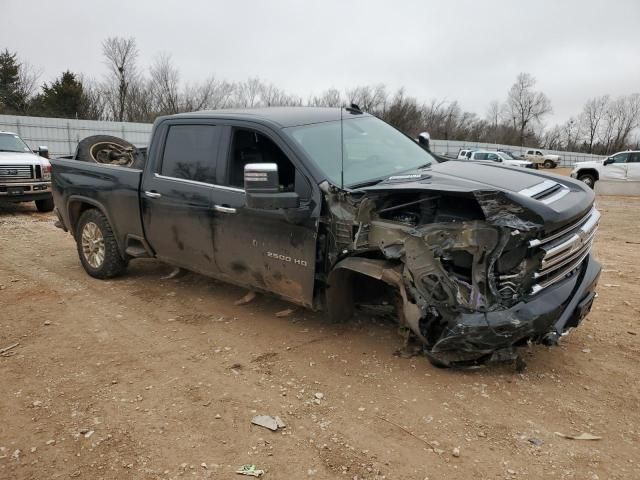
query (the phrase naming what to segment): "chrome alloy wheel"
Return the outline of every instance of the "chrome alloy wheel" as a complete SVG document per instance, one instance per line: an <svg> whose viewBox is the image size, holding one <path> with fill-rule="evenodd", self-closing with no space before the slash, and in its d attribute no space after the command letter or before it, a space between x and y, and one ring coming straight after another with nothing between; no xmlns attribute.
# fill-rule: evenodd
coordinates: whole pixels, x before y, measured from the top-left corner
<svg viewBox="0 0 640 480"><path fill-rule="evenodd" d="M100 267L104 261L105 257L105 247L104 238L101 229L93 222L89 222L84 225L82 232L81 241L83 254L87 262L91 267L96 269Z"/></svg>

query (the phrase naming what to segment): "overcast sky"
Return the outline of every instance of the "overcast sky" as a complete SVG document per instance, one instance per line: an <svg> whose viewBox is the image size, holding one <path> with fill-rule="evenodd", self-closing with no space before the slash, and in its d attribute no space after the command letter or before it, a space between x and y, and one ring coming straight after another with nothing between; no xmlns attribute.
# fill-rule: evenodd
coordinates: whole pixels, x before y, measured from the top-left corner
<svg viewBox="0 0 640 480"><path fill-rule="evenodd" d="M142 66L150 64L161 51L171 54L185 81L196 81L213 73L217 78L235 81L256 75L304 98L330 87L342 89L361 84L384 84L391 90L404 86L409 94L421 100L437 99L458 100L463 108L484 115L490 100L503 99L519 71L531 72L538 80L538 87L550 97L555 114L546 122L560 122L579 112L588 97L605 94L618 95L640 92L640 0L435 1L274 0L270 1L158 0L1 0L3 22L0 31L0 49L7 48L42 71L41 81L48 81L68 69L99 80L105 73L100 44L108 36L136 37Z"/></svg>

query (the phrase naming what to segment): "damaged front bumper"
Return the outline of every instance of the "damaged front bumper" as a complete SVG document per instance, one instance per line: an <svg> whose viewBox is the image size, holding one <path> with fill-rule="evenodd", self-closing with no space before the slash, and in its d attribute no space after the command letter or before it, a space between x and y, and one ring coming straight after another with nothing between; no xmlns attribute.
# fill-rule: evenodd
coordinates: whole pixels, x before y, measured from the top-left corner
<svg viewBox="0 0 640 480"><path fill-rule="evenodd" d="M572 328L577 327L590 310L593 301L596 295L595 291L601 268L600 264L589 254L580 268L572 276L548 288L529 299L524 300L507 309L488 312L461 313L449 319L440 336L426 352L431 358L446 366L472 366L491 360L512 359L516 348L529 342L553 345Z"/></svg>

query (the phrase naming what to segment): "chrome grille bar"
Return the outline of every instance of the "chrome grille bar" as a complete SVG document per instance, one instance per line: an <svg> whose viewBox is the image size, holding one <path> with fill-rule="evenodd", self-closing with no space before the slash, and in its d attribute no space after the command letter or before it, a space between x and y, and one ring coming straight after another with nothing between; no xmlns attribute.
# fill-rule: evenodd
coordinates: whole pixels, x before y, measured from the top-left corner
<svg viewBox="0 0 640 480"><path fill-rule="evenodd" d="M568 233L579 227L584 223L591 219L596 214L599 221L600 216L599 212L594 207L588 214L583 217L577 222L568 227L557 232L549 236L542 239L534 239L529 242L529 246L533 247L547 243Z"/></svg>
<svg viewBox="0 0 640 480"><path fill-rule="evenodd" d="M541 250L543 254L539 270L533 274L537 282L532 288L531 294L535 294L552 285L562 280L579 267L581 263L587 256L591 250L601 215L594 207L586 216L571 226L543 239L537 241L533 246L542 245Z"/></svg>
<svg viewBox="0 0 640 480"><path fill-rule="evenodd" d="M5 181L9 181L29 179L33 179L33 166L29 165L0 165L0 179Z"/></svg>

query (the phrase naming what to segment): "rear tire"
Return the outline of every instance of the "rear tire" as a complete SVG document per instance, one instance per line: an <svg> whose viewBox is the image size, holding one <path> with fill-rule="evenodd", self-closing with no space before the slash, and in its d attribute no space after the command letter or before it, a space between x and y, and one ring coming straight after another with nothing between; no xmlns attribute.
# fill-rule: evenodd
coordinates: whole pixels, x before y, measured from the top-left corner
<svg viewBox="0 0 640 480"><path fill-rule="evenodd" d="M46 198L48 199L36 200L35 203L36 207L39 212L49 212L53 211L54 207L54 202L52 198Z"/></svg>
<svg viewBox="0 0 640 480"><path fill-rule="evenodd" d="M579 174L577 178L580 182L581 181L587 185L592 189L594 188L596 181L595 177L591 174Z"/></svg>
<svg viewBox="0 0 640 480"><path fill-rule="evenodd" d="M77 248L80 260L86 272L93 278L106 279L118 276L125 272L128 262L122 258L113 232L106 216L96 209L89 209L83 213L77 223L75 231Z"/></svg>

